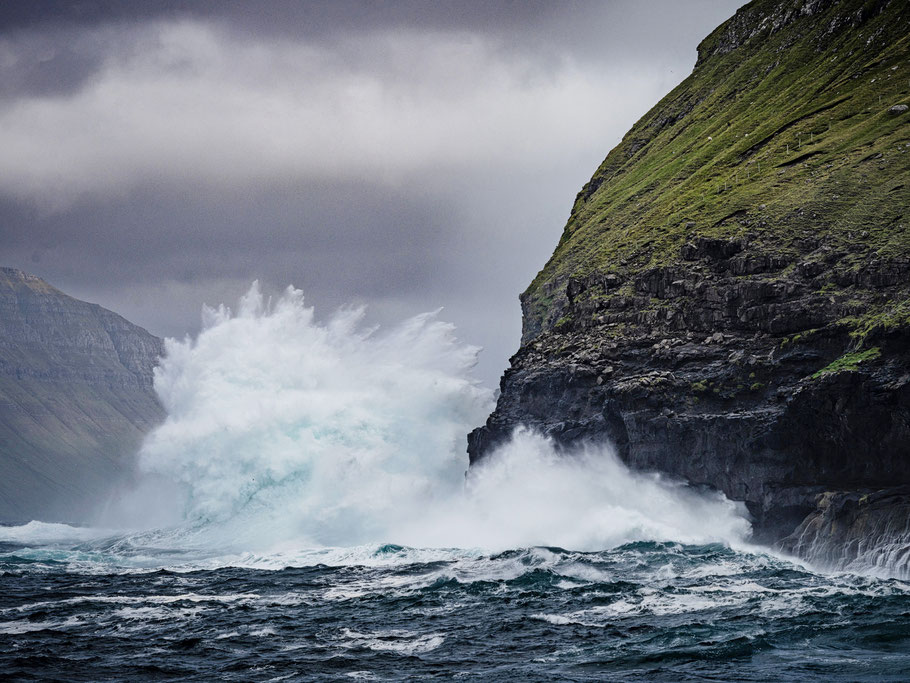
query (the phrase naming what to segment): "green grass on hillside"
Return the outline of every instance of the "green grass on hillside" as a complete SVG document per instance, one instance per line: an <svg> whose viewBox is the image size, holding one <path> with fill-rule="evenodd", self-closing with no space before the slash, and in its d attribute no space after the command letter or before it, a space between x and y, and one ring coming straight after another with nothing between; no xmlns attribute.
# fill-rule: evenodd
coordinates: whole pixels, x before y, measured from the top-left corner
<svg viewBox="0 0 910 683"><path fill-rule="evenodd" d="M544 321L552 300L553 284L597 271L633 274L646 268L677 262L681 245L699 236L729 238L749 234L756 250L792 257L805 253L804 240L818 240L843 254L839 267L858 268L870 258L890 259L910 252L910 112L891 114L892 105L910 104L910 3L893 0L875 16L876 2L844 0L816 16L800 18L775 33L766 28L729 53L707 57L690 76L643 117L607 157L577 199L556 251L526 291L530 315ZM745 24L794 3L759 0L739 10ZM701 52L710 53L729 29L725 24L700 45ZM843 23L861 16L870 17L855 28Z"/></svg>
<svg viewBox="0 0 910 683"><path fill-rule="evenodd" d="M817 379L825 375L843 371L853 371L857 369L858 365L866 361L873 360L881 356L881 350L877 346L864 351L845 354L812 375L812 379Z"/></svg>

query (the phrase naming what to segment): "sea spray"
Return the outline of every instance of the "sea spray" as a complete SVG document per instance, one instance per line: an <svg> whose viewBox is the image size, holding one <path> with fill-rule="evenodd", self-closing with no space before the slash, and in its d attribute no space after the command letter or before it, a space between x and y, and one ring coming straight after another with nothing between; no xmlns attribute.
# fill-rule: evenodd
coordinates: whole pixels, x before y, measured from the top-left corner
<svg viewBox="0 0 910 683"><path fill-rule="evenodd" d="M206 325L196 340L168 341L166 355L156 373L155 386L169 417L149 436L139 457L142 470L172 478L186 488L186 523L228 528L231 539L257 543L293 539L303 544L357 544L378 538L430 505L463 478L464 434L491 409L491 395L469 375L479 349L457 343L452 325L439 321L435 313L417 316L390 330L362 327L363 309L343 309L321 324L299 290L289 288L276 302L266 301L255 283L235 314L225 307L206 310Z"/></svg>
<svg viewBox="0 0 910 683"><path fill-rule="evenodd" d="M453 547L501 549L544 545L596 551L636 540L667 540L695 543L740 541L749 531L742 510L718 494L705 495L654 474L630 472L605 444L560 453L549 439L523 429L465 477L465 434L488 414L493 398L469 374L479 349L458 343L453 328L434 313L417 316L390 330L363 327L363 309L343 309L324 322L318 321L299 290L289 288L277 301L267 301L255 283L234 313L225 307L206 309L204 329L196 339L170 340L154 382L169 418L147 438L139 458L144 473L174 482L183 492L181 521L170 540L227 552L287 552L296 549L390 543L427 548Z"/></svg>
<svg viewBox="0 0 910 683"><path fill-rule="evenodd" d="M671 540L686 543L741 542L750 531L745 508L716 492L701 492L655 473L635 472L626 467L608 444L590 444L559 452L552 440L520 427L510 440L469 472L468 489L463 504L470 512L468 519L475 534L491 545L502 547L524 547L532 545L546 545L585 550L598 550L640 540Z"/></svg>

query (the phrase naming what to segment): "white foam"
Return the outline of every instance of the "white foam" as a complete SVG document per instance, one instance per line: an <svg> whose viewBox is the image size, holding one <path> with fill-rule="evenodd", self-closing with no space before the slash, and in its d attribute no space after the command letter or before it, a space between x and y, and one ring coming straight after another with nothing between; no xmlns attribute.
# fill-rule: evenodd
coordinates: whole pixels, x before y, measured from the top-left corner
<svg viewBox="0 0 910 683"><path fill-rule="evenodd" d="M0 526L0 542L9 542L27 544L42 544L75 543L99 539L112 535L117 532L111 529L86 527L57 523L48 523L37 521L31 521L26 524L14 526Z"/></svg>
<svg viewBox="0 0 910 683"><path fill-rule="evenodd" d="M127 535L84 560L117 562L125 555L133 565L215 568L224 565L271 568L319 564L397 564L478 557L499 550L539 545L596 551L639 540L673 540L688 543L739 543L749 530L740 508L719 495L702 495L657 475L630 472L606 445L582 447L569 454L559 453L551 441L523 428L464 477L466 432L483 421L492 406L492 395L470 376L478 349L458 343L452 327L431 314L418 316L389 331L362 328L362 310L345 309L322 324L293 287L275 302L265 300L255 283L234 314L228 308L207 309L205 327L196 339L169 340L154 385L169 416L148 436L140 455L141 467L152 479L151 489L131 492L129 514L158 521L176 506L172 497L158 494L165 489L181 491L181 518L174 528ZM522 574L527 566L498 563L489 578L496 580ZM455 580L476 580L490 565L477 569L459 562ZM20 539L50 539L49 529L27 526L17 532ZM575 579L598 582L608 576L577 567ZM125 511L113 508L109 520L121 519ZM382 543L398 543L407 548L380 548ZM88 540L97 531L79 531Z"/></svg>
<svg viewBox="0 0 910 683"><path fill-rule="evenodd" d="M566 625L574 623L573 620L568 617L563 615L545 614L532 614L531 618L549 623L555 625Z"/></svg>
<svg viewBox="0 0 910 683"><path fill-rule="evenodd" d="M432 634L420 635L409 631L398 629L390 629L366 633L362 633L347 629L342 629L343 645L347 647L361 647L380 652L393 652L405 655L423 654L431 651L442 645L445 639L442 634Z"/></svg>
<svg viewBox="0 0 910 683"><path fill-rule="evenodd" d="M179 608L143 606L139 607L123 607L113 610L112 615L117 622L139 621L143 627L146 623L154 621L183 620L191 620L210 609L199 605L191 608Z"/></svg>
<svg viewBox="0 0 910 683"><path fill-rule="evenodd" d="M59 630L84 624L81 620L75 617L70 617L65 620L59 621L33 621L21 620L4 622L0 622L0 634L5 635L19 635L27 633L49 630Z"/></svg>

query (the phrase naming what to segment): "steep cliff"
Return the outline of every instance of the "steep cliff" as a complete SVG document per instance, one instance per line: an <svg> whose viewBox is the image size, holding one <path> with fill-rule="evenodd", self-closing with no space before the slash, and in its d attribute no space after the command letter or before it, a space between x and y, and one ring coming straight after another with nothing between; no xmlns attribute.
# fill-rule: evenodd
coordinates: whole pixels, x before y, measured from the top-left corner
<svg viewBox="0 0 910 683"><path fill-rule="evenodd" d="M12 268L0 268L0 522L18 522L36 519L51 521L85 521L114 481L122 476L143 434L165 416L152 387L152 371L163 349L161 340L102 307L73 299L36 277Z"/></svg>
<svg viewBox="0 0 910 683"><path fill-rule="evenodd" d="M658 470L719 489L751 509L757 539L776 542L809 526L823 536L840 506L830 504L835 492L894 502L910 482L910 83L910 4L900 0L755 0L701 42L694 72L634 125L578 195L555 253L521 298L524 322L522 344L502 379L497 409L469 438L470 461L477 462L519 424L532 425L565 445L584 440L609 440L631 466ZM792 537L789 549L806 548Z"/></svg>

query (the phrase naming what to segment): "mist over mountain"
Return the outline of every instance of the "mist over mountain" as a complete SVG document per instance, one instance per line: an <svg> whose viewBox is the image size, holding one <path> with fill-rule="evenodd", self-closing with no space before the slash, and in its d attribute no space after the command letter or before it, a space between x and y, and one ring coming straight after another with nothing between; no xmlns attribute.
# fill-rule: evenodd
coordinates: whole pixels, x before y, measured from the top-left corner
<svg viewBox="0 0 910 683"><path fill-rule="evenodd" d="M70 297L39 278L14 268L0 268L0 522L24 522L28 520L90 522L116 484L125 482L142 437L165 417L153 388L153 370L164 348L161 340L109 310Z"/></svg>

